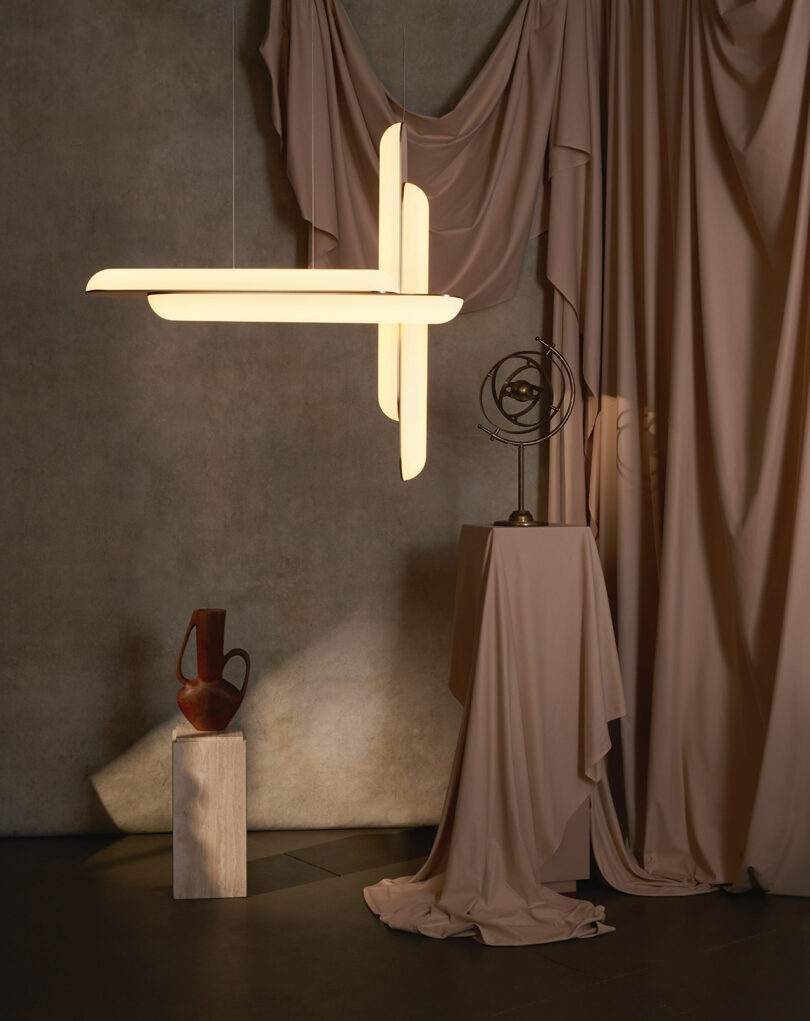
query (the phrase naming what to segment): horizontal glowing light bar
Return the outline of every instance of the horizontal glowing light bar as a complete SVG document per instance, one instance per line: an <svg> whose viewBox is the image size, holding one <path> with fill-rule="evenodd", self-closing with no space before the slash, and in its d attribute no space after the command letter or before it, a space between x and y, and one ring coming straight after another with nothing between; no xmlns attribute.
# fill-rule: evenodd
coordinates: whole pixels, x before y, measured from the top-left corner
<svg viewBox="0 0 810 1021"><path fill-rule="evenodd" d="M150 293L147 299L154 312L165 319L180 321L237 322L340 323L440 324L448 322L458 314L463 304L462 299L446 295L333 292L310 292Z"/></svg>
<svg viewBox="0 0 810 1021"><path fill-rule="evenodd" d="M140 295L162 292L215 292L230 293L287 291L314 292L396 292L400 291L399 278L381 270L365 269L222 268L116 268L101 270L93 275L87 283L86 291Z"/></svg>

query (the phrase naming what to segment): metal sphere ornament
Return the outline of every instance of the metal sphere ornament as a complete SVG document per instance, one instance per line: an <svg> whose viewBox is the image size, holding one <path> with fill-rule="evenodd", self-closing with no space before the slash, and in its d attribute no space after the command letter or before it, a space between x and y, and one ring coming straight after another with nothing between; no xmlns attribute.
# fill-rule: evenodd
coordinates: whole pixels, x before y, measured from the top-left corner
<svg viewBox="0 0 810 1021"><path fill-rule="evenodd" d="M553 345L535 337L540 349L516 351L502 358L492 366L482 381L479 398L482 413L491 427L479 423L478 428L489 435L491 440L518 447L518 509L512 512L508 520L494 522L500 526L534 526L539 524L524 506L524 449L545 442L561 431L573 411L576 395L574 377L569 363ZM493 416L499 416L508 424L498 424Z"/></svg>

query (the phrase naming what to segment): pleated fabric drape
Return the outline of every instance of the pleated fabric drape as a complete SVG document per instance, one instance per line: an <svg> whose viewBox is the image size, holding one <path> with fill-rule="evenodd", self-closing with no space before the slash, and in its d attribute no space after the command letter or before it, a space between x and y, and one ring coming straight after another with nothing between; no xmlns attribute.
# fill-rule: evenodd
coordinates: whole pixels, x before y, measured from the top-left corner
<svg viewBox="0 0 810 1021"><path fill-rule="evenodd" d="M261 48L273 85L271 116L280 136L286 169L304 218L313 225L310 258L315 267L371 267L377 264L378 141L386 127L403 118L407 126L407 177L426 192L430 203L430 289L463 297L467 312L505 301L514 294L528 238L548 230L548 277L554 288L554 341L582 381L584 397L579 407L583 427L567 429L550 442L555 486L549 520L585 524L586 467L583 435L590 435L599 385L602 201L600 86L603 7L601 0L521 0L499 43L465 94L451 111L437 118L403 110L377 77L339 0L270 0L268 32Z"/></svg>
<svg viewBox="0 0 810 1021"><path fill-rule="evenodd" d="M469 936L489 945L523 945L597 936L608 931L604 907L557 893L542 882L543 867L560 845L571 818L589 797L604 771L604 756L611 744L607 724L625 711L610 613L596 547L587 527L553 527L529 530L466 525L460 535L450 687L465 709L442 817L430 856L415 876L384 880L363 890L367 904L388 926L438 938ZM553 590L544 583L547 577L560 579ZM541 576L535 568L540 559L545 567Z"/></svg>
<svg viewBox="0 0 810 1021"><path fill-rule="evenodd" d="M455 109L439 119L406 112L409 176L431 200L431 290L464 296L469 310L511 297L527 239L548 229L548 275L553 287L553 340L573 365L581 386L580 418L552 442L549 518L572 523L590 522L597 539L613 611L628 712L615 730L608 775L594 800L593 845L603 874L618 888L646 894L699 893L723 884L810 895L810 599L810 443L807 432L810 151L808 134L810 2L794 0L523 0L490 59ZM316 266L376 266L376 151L380 135L404 113L377 79L338 0L271 0L269 29L262 50L273 81L273 116L298 202L314 229Z"/></svg>
<svg viewBox="0 0 810 1021"><path fill-rule="evenodd" d="M595 845L601 868L616 887L637 892L673 892L720 884L810 895L810 627L810 443L808 439L808 225L810 221L810 138L808 134L810 7L804 0L669 0L658 2L613 1L610 21L604 317L600 406L594 445L590 503L612 603L628 707L610 781L616 815L603 788L596 810Z"/></svg>

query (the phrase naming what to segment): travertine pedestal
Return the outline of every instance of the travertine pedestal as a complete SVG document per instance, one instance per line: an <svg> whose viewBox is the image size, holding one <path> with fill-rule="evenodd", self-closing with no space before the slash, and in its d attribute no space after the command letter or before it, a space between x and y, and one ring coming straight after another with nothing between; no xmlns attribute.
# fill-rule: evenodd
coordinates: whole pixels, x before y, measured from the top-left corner
<svg viewBox="0 0 810 1021"><path fill-rule="evenodd" d="M206 732L178 729L173 732L172 759L173 848L173 894L175 899L246 897L246 746L243 731Z"/></svg>

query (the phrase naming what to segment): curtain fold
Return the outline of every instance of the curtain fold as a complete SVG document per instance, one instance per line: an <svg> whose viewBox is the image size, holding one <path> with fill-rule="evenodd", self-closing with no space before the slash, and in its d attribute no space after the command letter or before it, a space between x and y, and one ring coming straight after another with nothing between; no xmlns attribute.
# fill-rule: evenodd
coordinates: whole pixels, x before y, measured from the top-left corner
<svg viewBox="0 0 810 1021"><path fill-rule="evenodd" d="M549 441L549 480L548 521L572 524L587 524L587 465L601 384L602 218L602 116L601 58L604 29L603 6L598 0L580 0L567 5L564 43L548 147L548 240L547 277L553 288L552 335L554 343L568 361L579 383L578 426L560 432Z"/></svg>
<svg viewBox="0 0 810 1021"><path fill-rule="evenodd" d="M807 636L798 626L810 579L810 519L804 495L810 450L807 442L807 238L810 159L808 128L810 5L789 0L686 0L651 4L614 0L610 30L603 378L590 502L612 601L628 705L610 784L618 815L603 807L594 845L615 886L637 893L705 889L707 884L759 885L778 892L810 893L810 757L798 731L810 721L810 677ZM615 851L619 819L632 860L619 867Z"/></svg>
<svg viewBox="0 0 810 1021"><path fill-rule="evenodd" d="M594 805L594 848L603 874L618 888L651 895L702 892L722 884L810 895L810 627L810 443L807 439L810 144L808 133L810 2L795 0L523 0L486 66L453 111L437 119L403 111L378 81L338 0L272 0L263 54L273 80L273 117L302 214L315 225L315 265L376 266L377 143L386 126L404 116L408 127L408 175L431 200L431 290L460 294L473 310L511 297L528 237L548 229L554 341L573 366L581 391L580 416L551 445L550 521L589 522L597 537L614 619L628 711L614 733L614 751Z"/></svg>
<svg viewBox="0 0 810 1021"><path fill-rule="evenodd" d="M490 945L521 945L595 936L608 931L603 907L557 893L542 882L543 868L560 846L571 818L587 800L603 772L605 754L610 746L608 723L624 712L620 675L604 585L592 535L587 528L518 531L491 527L463 526L459 542L451 689L465 708L441 823L429 858L416 875L378 883L365 889L366 903L389 926L439 938L468 935ZM535 567L540 549L548 575L560 579L553 591L538 577ZM549 610L561 604L569 609L562 620ZM547 676L547 684L526 683L535 676Z"/></svg>
<svg viewBox="0 0 810 1021"><path fill-rule="evenodd" d="M272 0L267 34L261 49L273 83L272 117L281 138L286 168L304 217L315 225L313 261L317 267L371 267L377 265L377 217L378 143L386 127L404 118L406 123L408 179L425 191L430 202L430 287L433 292L463 296L467 311L504 301L514 293L528 238L541 232L544 159L565 33L566 0L522 0L490 58L456 106L439 118L403 110L376 76L341 4L335 0Z"/></svg>

